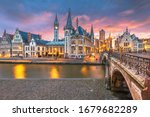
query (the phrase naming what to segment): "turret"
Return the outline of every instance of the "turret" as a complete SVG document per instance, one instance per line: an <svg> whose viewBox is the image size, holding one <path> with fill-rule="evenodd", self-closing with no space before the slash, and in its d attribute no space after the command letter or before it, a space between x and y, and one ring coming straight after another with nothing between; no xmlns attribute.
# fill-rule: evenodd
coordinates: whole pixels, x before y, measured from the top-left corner
<svg viewBox="0 0 150 117"><path fill-rule="evenodd" d="M78 24L79 22L77 17L76 22L76 34L79 34L78 27L79 25Z"/></svg>

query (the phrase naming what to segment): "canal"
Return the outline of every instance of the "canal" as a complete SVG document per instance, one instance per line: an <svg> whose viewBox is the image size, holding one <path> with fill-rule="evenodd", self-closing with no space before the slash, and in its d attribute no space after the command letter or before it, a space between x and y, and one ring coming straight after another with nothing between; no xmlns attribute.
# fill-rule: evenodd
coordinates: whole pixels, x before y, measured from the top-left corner
<svg viewBox="0 0 150 117"><path fill-rule="evenodd" d="M127 95L124 93L116 93L106 90L104 84L104 66L96 65L56 65L48 64L50 65L38 64L0 64L0 81L4 81L2 82L0 82L0 91L4 92L3 91L4 88L5 90L5 92L0 94L1 97L3 97L3 95L7 95L12 92L10 89L10 84L13 85L14 91L15 89L15 87L21 87L19 82L21 82L21 85L25 84L23 83L29 81L29 83L26 83L24 88L29 87L31 87L31 89L36 86L34 82L38 82L37 86L38 85L40 85L39 82L40 80L41 84L46 80L47 80L47 84L42 86L42 87L46 87L46 85L50 82L49 85L54 86L50 88L50 90L54 90L59 87L58 86L55 87L53 82L56 82L56 85L58 82L59 86L61 81L64 86L62 87L67 87L63 90L66 90L68 87L69 84L69 90L66 92L70 92L68 91L77 87L78 89L78 86L74 86L77 85L79 85L79 87L84 88L85 86L90 85L87 87L91 87L91 85L93 85L94 88L91 91L96 87L96 91L97 89L99 91L95 93L100 93L100 94L102 98L97 98L100 99L129 99ZM50 81L52 79L60 79L56 81ZM87 84L85 85L84 83L89 81L89 82L91 82ZM89 84L92 83L93 82L97 82L96 84ZM68 83L71 82L73 81L74 82L70 84ZM71 99L69 98L63 98L64 99ZM66 86L65 84L66 82L68 82ZM19 79L25 79L23 80L19 81L21 80ZM29 84L32 82L33 82L33 84ZM15 99L13 98L8 98L11 99ZM62 98L58 98L58 99L62 99ZM90 98L86 98L84 99L88 99ZM77 83L77 84L75 83L76 81ZM5 86L8 85L9 85L9 86ZM8 87L8 91L7 89Z"/></svg>

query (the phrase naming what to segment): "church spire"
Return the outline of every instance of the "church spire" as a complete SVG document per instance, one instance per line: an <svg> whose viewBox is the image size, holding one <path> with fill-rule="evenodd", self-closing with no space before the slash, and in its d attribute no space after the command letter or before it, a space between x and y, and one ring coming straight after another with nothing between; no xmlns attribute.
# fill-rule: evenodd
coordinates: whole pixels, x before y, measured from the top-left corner
<svg viewBox="0 0 150 117"><path fill-rule="evenodd" d="M79 20L78 22L78 18L77 16L76 22L76 26L78 29Z"/></svg>
<svg viewBox="0 0 150 117"><path fill-rule="evenodd" d="M128 27L126 27L126 33L128 33Z"/></svg>
<svg viewBox="0 0 150 117"><path fill-rule="evenodd" d="M91 25L91 37L93 35L94 37L93 25Z"/></svg>
<svg viewBox="0 0 150 117"><path fill-rule="evenodd" d="M6 33L6 28L4 31L4 36Z"/></svg>
<svg viewBox="0 0 150 117"><path fill-rule="evenodd" d="M57 15L56 13L55 22L54 20L54 25L59 25L59 21L58 20Z"/></svg>
<svg viewBox="0 0 150 117"><path fill-rule="evenodd" d="M94 41L94 34L93 25L91 25L91 40Z"/></svg>
<svg viewBox="0 0 150 117"><path fill-rule="evenodd" d="M66 24L65 29L73 29L72 22L71 13L71 9L69 9L68 14L68 16Z"/></svg>

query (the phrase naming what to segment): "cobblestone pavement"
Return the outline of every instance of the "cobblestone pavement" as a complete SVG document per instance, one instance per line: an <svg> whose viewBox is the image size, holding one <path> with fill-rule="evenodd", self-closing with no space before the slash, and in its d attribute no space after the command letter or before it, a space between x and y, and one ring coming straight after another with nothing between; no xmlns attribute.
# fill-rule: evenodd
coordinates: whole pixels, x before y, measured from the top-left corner
<svg viewBox="0 0 150 117"><path fill-rule="evenodd" d="M0 80L0 99L3 100L3 99L8 100L101 100L114 99L118 99L114 96L113 96L111 92L105 89L103 80L95 79L39 79L33 80L29 79L31 80Z"/></svg>

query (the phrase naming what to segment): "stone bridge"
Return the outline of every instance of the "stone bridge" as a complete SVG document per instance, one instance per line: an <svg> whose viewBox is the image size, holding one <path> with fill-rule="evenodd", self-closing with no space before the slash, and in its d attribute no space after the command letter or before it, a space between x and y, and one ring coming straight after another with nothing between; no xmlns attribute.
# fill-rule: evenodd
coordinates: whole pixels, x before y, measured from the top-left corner
<svg viewBox="0 0 150 117"><path fill-rule="evenodd" d="M150 58L148 57L138 56L140 55L128 53L124 54L114 53L110 54L108 53L104 53L102 54L101 55L101 61L104 65L105 63L105 81L106 87L107 89L111 89L113 91L120 91L129 92L129 93L135 101L136 100L143 100L150 99Z"/></svg>

